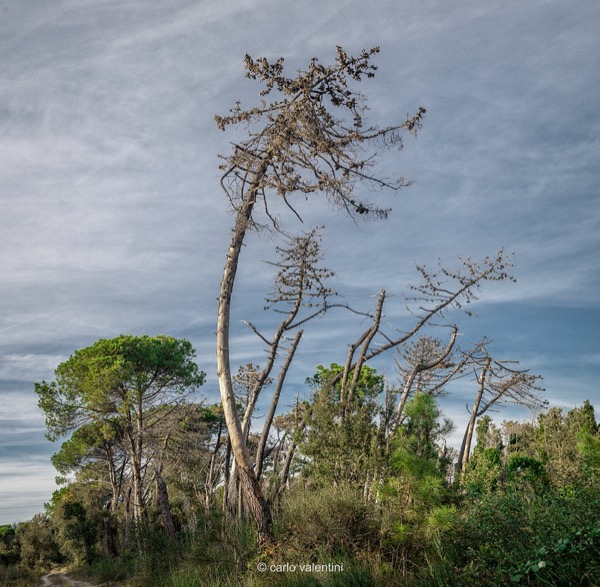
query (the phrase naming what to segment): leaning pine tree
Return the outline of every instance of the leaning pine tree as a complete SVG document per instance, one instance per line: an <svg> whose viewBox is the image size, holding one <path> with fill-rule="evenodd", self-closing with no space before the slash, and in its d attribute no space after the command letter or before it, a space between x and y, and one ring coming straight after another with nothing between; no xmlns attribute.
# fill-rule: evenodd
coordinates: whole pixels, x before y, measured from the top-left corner
<svg viewBox="0 0 600 587"><path fill-rule="evenodd" d="M255 60L247 55L245 59L246 77L260 81L263 85L261 105L244 111L238 101L226 117L216 116L217 126L223 131L229 125L244 124L249 130L247 139L234 145L231 153L223 158L221 184L235 213L235 223L224 269L218 305L217 340L218 377L224 413L244 497L255 522L260 541L272 541L272 515L256 477L238 413L232 382L229 341L231 300L239 258L247 231L261 226L254 216L259 206L276 230L283 230L276 218L270 214L269 203L272 194L282 198L293 214L299 216L293 196L322 193L334 208L345 211L352 217L384 218L389 211L364 200L354 192L357 184L365 183L374 188L397 190L407 185L405 178L390 180L379 177L374 170L376 148L402 147L402 137L404 132L417 133L426 109L420 107L416 115L396 124L382 128L364 125L363 117L367 109L367 98L350 87L354 83L373 77L377 68L370 61L380 48L364 49L358 57L352 57L338 46L335 64L326 67L313 57L305 71L299 71L295 78L287 78L283 72L283 58L273 63L264 58ZM275 94L276 98L269 102L264 98Z"/></svg>

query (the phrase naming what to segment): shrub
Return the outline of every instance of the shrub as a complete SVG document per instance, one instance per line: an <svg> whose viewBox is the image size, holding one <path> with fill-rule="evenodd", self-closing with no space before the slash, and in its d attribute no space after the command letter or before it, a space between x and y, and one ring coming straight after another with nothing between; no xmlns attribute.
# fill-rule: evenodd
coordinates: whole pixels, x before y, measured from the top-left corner
<svg viewBox="0 0 600 587"><path fill-rule="evenodd" d="M282 543L286 545L286 560L290 561L289 554L305 557L301 562L312 562L305 560L307 556L313 558L318 554L334 555L347 553L354 554L370 550L378 545L380 516L373 504L364 500L361 492L349 487L334 488L329 487L315 490L296 489L287 494L282 501L281 518Z"/></svg>
<svg viewBox="0 0 600 587"><path fill-rule="evenodd" d="M454 540L445 546L446 564L443 574L454 568L456 585L505 585L510 579L517 584L576 585L594 585L594 579L600 572L600 528L596 525L589 526L589 521L600 519L600 497L596 492L576 487L567 495L551 490L537 494L513 491L490 494L469 504L465 502L465 511L457 525Z"/></svg>

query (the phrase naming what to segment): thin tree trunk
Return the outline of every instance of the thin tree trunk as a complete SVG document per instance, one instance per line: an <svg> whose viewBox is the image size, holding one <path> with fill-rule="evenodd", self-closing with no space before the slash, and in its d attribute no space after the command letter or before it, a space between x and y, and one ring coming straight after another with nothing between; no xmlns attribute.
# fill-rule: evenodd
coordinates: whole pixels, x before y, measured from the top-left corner
<svg viewBox="0 0 600 587"><path fill-rule="evenodd" d="M133 490L133 512L135 524L139 524L142 520L144 499L143 492L142 469L143 429L143 422L141 394L140 393L133 411L134 418L133 422L131 415L128 415L128 433L130 444L131 471Z"/></svg>
<svg viewBox="0 0 600 587"><path fill-rule="evenodd" d="M228 493L229 483L231 464L231 443L228 437L226 450L226 454L225 458L223 474L224 481L223 486L223 502L222 509L225 513L229 508L229 497Z"/></svg>
<svg viewBox="0 0 600 587"><path fill-rule="evenodd" d="M107 453L107 460L109 471L109 476L111 487L111 492L112 494L110 502L110 509L111 513L116 512L118 505L120 490L114 459L114 455L111 449Z"/></svg>
<svg viewBox="0 0 600 587"><path fill-rule="evenodd" d="M173 539L176 537L176 533L166 483L159 470L155 468L156 500L160 512L163 526L167 535L168 536Z"/></svg>
<svg viewBox="0 0 600 587"><path fill-rule="evenodd" d="M348 405L352 400L354 389L358 381L368 348L379 328L384 300L386 295L385 290L381 290L379 296L372 325L359 338L354 344L350 345L344 370L341 379L340 401L343 408L341 421L344 422ZM353 365L354 354L361 344L362 348L357 362ZM352 381L348 387L348 380L353 369L354 369Z"/></svg>
<svg viewBox="0 0 600 587"><path fill-rule="evenodd" d="M292 440L289 449L287 453L285 462L282 470L281 481L278 491L278 495L284 490L288 483L291 466L297 444L294 440Z"/></svg>
<svg viewBox="0 0 600 587"><path fill-rule="evenodd" d="M264 465L265 449L271 427L277 407L283 386L287 373L303 333L302 329L296 333L292 342L284 363L280 372L273 397L265 421L258 445L256 456L255 470L257 479L260 480Z"/></svg>
<svg viewBox="0 0 600 587"><path fill-rule="evenodd" d="M276 482L280 462L279 464L283 445L287 437L287 432L285 432L283 436L269 452L265 453L265 458L271 454L273 454L273 469L270 478L267 484L263 483L263 490L265 494L271 498L277 497L276 496L278 485Z"/></svg>
<svg viewBox="0 0 600 587"><path fill-rule="evenodd" d="M132 489L131 500L133 508L133 518L135 523L138 524L142 521L142 514L143 494L141 466L141 459L136 450L137 447L135 438L133 438L130 454L131 462L131 469Z"/></svg>
<svg viewBox="0 0 600 587"><path fill-rule="evenodd" d="M486 376L491 364L491 358L487 357L478 378L478 390L476 398L472 408L470 418L465 433L461 447L459 458L457 465L457 470L464 473L468 462L473 433L474 433L475 423L485 388Z"/></svg>
<svg viewBox="0 0 600 587"><path fill-rule="evenodd" d="M112 511L103 510L102 515L102 519L104 535L104 541L107 554L111 558L115 558L118 554L115 537L115 529L113 524L112 515Z"/></svg>
<svg viewBox="0 0 600 587"><path fill-rule="evenodd" d="M377 333L380 325L384 301L386 296L385 290L382 290L379 295L378 302L376 308L372 325L366 336L354 368L352 381L347 394L348 405L352 403L355 391L359 381L360 375L370 344Z"/></svg>
<svg viewBox="0 0 600 587"><path fill-rule="evenodd" d="M239 490L239 481L238 477L236 464L235 459L231 464L230 468L229 475L228 483L225 489L228 494L228 506L231 511L234 511L238 504Z"/></svg>
<svg viewBox="0 0 600 587"><path fill-rule="evenodd" d="M211 455L207 476L205 483L205 508L207 512L209 510L213 499L214 486L215 466L217 460L218 452L222 445L222 421L219 425L215 447Z"/></svg>

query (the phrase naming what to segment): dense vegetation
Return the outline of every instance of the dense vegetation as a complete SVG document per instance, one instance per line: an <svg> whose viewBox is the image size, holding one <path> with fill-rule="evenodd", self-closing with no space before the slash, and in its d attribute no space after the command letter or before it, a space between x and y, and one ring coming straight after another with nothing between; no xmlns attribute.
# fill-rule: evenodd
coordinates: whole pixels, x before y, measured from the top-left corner
<svg viewBox="0 0 600 587"><path fill-rule="evenodd" d="M309 381L312 398L297 409L307 414L302 427L293 424L296 412L278 420L277 432L298 446L287 481L282 486L283 443L272 447L263 483L275 512L275 541L265 547L258 544L252 521L240 502L228 502L222 479L229 455L219 407L194 403L180 404L151 436L161 447L162 478L169 491L166 505L154 472L155 448L143 457L143 514L139 520L132 515L133 483L126 449L109 429L97 435L73 434L53 460L62 470L74 473L41 513L28 522L0 528L1 579L8 585L31 585L31 574L19 584L24 573L63 564L79 566L103 581L114 580L130 586L237 585L497 585L509 584L594 585L600 575L600 431L590 403L566 412L553 407L530 422L506 421L497 426L488 415L478 420L475 446L464 474L457 473L442 439L452 424L442 418L434 395L418 392L407 402L404 421L393 435L385 435L385 413L391 392L372 369L365 370L362 387L340 425L339 385L330 383L339 367L320 368ZM120 470L121 483L116 500L110 475L113 465ZM111 443L115 460L112 465L100 449ZM169 507L174 528L170 530L163 508Z"/></svg>
<svg viewBox="0 0 600 587"><path fill-rule="evenodd" d="M59 486L43 512L24 524L0 527L0 581L8 585L33 585L42 569L68 564L98 578L130 586L257 585L594 585L600 575L600 430L589 402L566 413L540 400L539 376L518 367L517 361L498 361L487 338L466 349L457 344L458 325L447 324L447 317L467 314L483 282L510 280L510 261L503 252L479 261L464 258L455 269L418 267L420 279L406 300L412 325L400 328L382 321L386 292L381 289L374 311L359 311L339 302L327 280L334 274L322 266L319 229L291 237L270 201L274 194L296 218L301 215L292 195L324 194L332 207L355 218L384 218L388 210L360 199L354 190L359 183L396 190L409 184L403 178L384 180L373 173L377 149L402 146L402 133L416 133L426 109L398 124L381 128L363 124L367 99L350 85L374 77L376 47L354 59L338 47L335 65L325 67L315 59L293 79L283 75L283 61L245 59L247 77L263 84L261 105L244 111L238 102L227 117L216 117L219 128L242 124L249 134L224 158L222 183L236 218L221 284L217 326L217 371L222 402L209 406L198 397L206 375L198 369L191 343L166 336L120 336L79 350L56 368L54 381L35 384L50 439L64 441L51 460L59 473ZM274 289L266 296L266 309L283 319L270 335L248 320L247 324L266 352L264 365L242 364L234 374L230 359L229 318L238 260L248 230L269 230L285 243L276 248ZM309 322L335 309L361 314L368 327L347 345L344 364L318 365L288 413L279 406L289 368ZM472 412L459 451L445 445L454 423L444 418L437 402L456 378L474 374ZM493 422L488 412L506 402L532 408L537 418L529 422ZM386 351L393 351L399 379L397 388L366 363ZM271 398L259 431L254 409L266 389ZM433 334L441 330L449 339L444 343ZM265 96L280 95L269 104Z"/></svg>

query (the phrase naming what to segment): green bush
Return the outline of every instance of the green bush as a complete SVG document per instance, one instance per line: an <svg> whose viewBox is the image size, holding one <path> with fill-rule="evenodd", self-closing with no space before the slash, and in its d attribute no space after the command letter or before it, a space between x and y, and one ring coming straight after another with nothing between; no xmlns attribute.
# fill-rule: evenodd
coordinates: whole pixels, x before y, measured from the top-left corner
<svg viewBox="0 0 600 587"><path fill-rule="evenodd" d="M516 584L565 585L594 585L594 578L600 575L600 530L597 525L589 526L589 520L600 520L600 496L594 491L574 487L568 495L550 490L533 496L528 492L511 491L489 494L472 502L466 501L463 505L463 513L456 526L456 534L445 546L439 576L449 576L453 571L456 585L505 585L511 581ZM427 585L445 584L431 581L422 584Z"/></svg>
<svg viewBox="0 0 600 587"><path fill-rule="evenodd" d="M597 585L597 579L600 575L600 523L579 530L566 537L559 540L551 548L542 547L536 552L534 557L519 566L511 576L511 582L515 584L568 585Z"/></svg>
<svg viewBox="0 0 600 587"><path fill-rule="evenodd" d="M40 583L41 572L20 566L14 565L0 565L0 585L4 587L31 587Z"/></svg>
<svg viewBox="0 0 600 587"><path fill-rule="evenodd" d="M316 490L308 490L298 489L287 494L282 501L281 514L281 540L285 547L287 562L291 562L290 556L297 557L303 562L311 562L317 555L358 554L369 551L378 546L379 540L380 514L371 502L366 502L360 492L350 487L333 488L329 487Z"/></svg>
<svg viewBox="0 0 600 587"><path fill-rule="evenodd" d="M135 561L127 557L119 557L112 559L105 559L97 562L89 566L81 568L86 576L93 576L101 583L123 581L128 578L134 576L136 567Z"/></svg>

